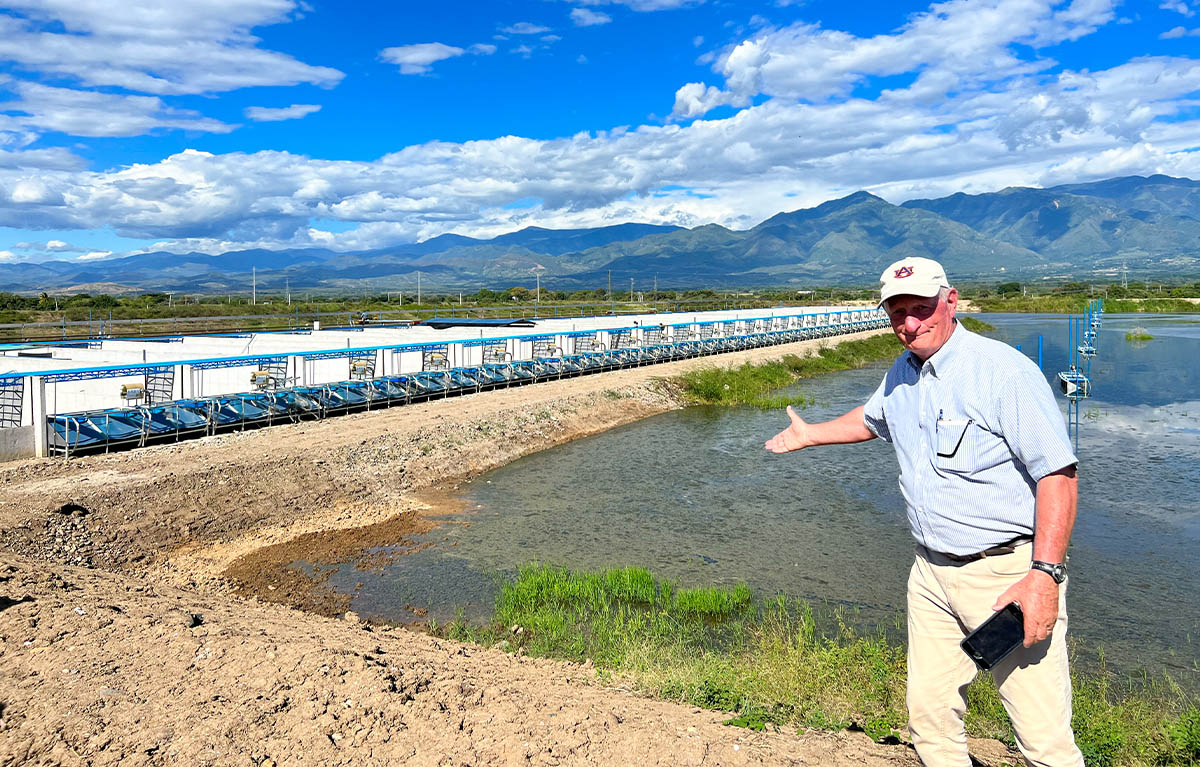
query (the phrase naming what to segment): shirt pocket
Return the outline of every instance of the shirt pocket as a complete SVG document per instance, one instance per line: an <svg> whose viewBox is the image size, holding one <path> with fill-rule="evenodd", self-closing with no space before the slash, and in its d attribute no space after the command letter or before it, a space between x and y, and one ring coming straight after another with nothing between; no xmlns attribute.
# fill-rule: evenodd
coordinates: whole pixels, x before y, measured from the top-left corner
<svg viewBox="0 0 1200 767"><path fill-rule="evenodd" d="M972 419L939 419L936 424L936 462L940 469L953 472L970 472L976 470L978 461L974 435L974 423Z"/></svg>

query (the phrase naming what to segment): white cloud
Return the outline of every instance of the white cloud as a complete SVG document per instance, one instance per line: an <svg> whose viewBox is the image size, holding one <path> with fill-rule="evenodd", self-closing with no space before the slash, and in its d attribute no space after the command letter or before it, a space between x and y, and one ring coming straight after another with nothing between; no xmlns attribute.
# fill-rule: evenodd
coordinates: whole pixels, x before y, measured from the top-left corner
<svg viewBox="0 0 1200 767"><path fill-rule="evenodd" d="M459 56L465 53L464 49L437 42L390 47L381 51L380 56L383 60L400 66L401 74L423 74L430 71L430 66L435 62Z"/></svg>
<svg viewBox="0 0 1200 767"><path fill-rule="evenodd" d="M22 113L9 118L14 124L43 131L56 131L76 136L95 137L116 137L141 135L157 128L170 128L219 133L229 132L237 127L204 117L195 111L170 108L158 97L121 95L49 86L25 81L14 81L7 86L18 94L19 99L0 103L0 110Z"/></svg>
<svg viewBox="0 0 1200 767"><path fill-rule="evenodd" d="M704 4L705 0L568 0L586 6L619 5L627 6L635 11L645 12L676 9Z"/></svg>
<svg viewBox="0 0 1200 767"><path fill-rule="evenodd" d="M258 122L271 121L282 121L301 118L321 110L321 105L299 104L293 104L288 107L276 108L261 107L257 106L247 107L243 112L248 119Z"/></svg>
<svg viewBox="0 0 1200 767"><path fill-rule="evenodd" d="M522 45L512 48L509 53L511 53L520 55L525 58L529 58L534 49L527 45L522 44Z"/></svg>
<svg viewBox="0 0 1200 767"><path fill-rule="evenodd" d="M745 100L733 93L725 92L714 86L706 86L702 83L690 83L681 87L676 93L673 114L684 119L701 116L718 106L741 103Z"/></svg>
<svg viewBox="0 0 1200 767"><path fill-rule="evenodd" d="M0 262L11 262L17 260L17 256L12 251L6 250L0 250Z"/></svg>
<svg viewBox="0 0 1200 767"><path fill-rule="evenodd" d="M704 83L689 83L676 94L677 117L695 117L699 110L724 104L747 105L758 95L813 102L845 97L872 78L917 73L927 77L923 85L938 83L938 96L975 86L983 80L999 81L1049 67L1053 62L1020 59L1013 49L1014 45L1041 46L1077 39L1113 19L1113 0L1076 0L1063 8L1054 0L948 0L913 18L896 33L866 38L801 22L781 29L766 28L750 39L724 50L712 68L726 80L722 95L712 94Z"/></svg>
<svg viewBox="0 0 1200 767"><path fill-rule="evenodd" d="M402 74L425 74L431 70L431 65L439 61L460 56L467 53L475 55L490 55L495 53L497 49L495 45L487 44L474 44L465 49L437 42L385 48L380 54L380 58L387 62L399 65Z"/></svg>
<svg viewBox="0 0 1200 767"><path fill-rule="evenodd" d="M344 75L334 68L308 65L288 55L258 47L261 41L249 32L255 27L288 21L298 7L293 0L193 0L165 4L156 0L126 0L120 3L70 0L6 0L5 6L20 15L0 15L0 59L9 60L22 69L71 78L88 87L109 86L158 95L220 92L246 87L309 84L332 88Z"/></svg>
<svg viewBox="0 0 1200 767"><path fill-rule="evenodd" d="M1160 9L1177 12L1187 17L1192 17L1195 13L1184 0L1163 0L1159 6Z"/></svg>
<svg viewBox="0 0 1200 767"><path fill-rule="evenodd" d="M18 250L42 253L70 253L83 252L87 249L76 246L61 240L53 239L45 242L19 242L12 246L14 248Z"/></svg>
<svg viewBox="0 0 1200 767"><path fill-rule="evenodd" d="M570 17L573 23L577 26L593 26L606 24L612 22L612 17L605 13L591 10L584 8L573 8L570 13Z"/></svg>
<svg viewBox="0 0 1200 767"><path fill-rule="evenodd" d="M549 32L551 28L528 22L520 22L501 28L500 31L506 34L527 35L539 34Z"/></svg>
<svg viewBox="0 0 1200 767"><path fill-rule="evenodd" d="M1200 27L1195 28L1190 30L1182 26L1176 26L1170 30L1161 34L1159 39L1175 39L1194 36L1200 36Z"/></svg>
<svg viewBox="0 0 1200 767"><path fill-rule="evenodd" d="M18 180L14 185L8 195L8 200L19 205L28 204L63 204L62 196L41 180L32 178Z"/></svg>
<svg viewBox="0 0 1200 767"><path fill-rule="evenodd" d="M79 256L77 260L80 261L86 261L101 260L114 255L112 250L97 250L85 253Z"/></svg>

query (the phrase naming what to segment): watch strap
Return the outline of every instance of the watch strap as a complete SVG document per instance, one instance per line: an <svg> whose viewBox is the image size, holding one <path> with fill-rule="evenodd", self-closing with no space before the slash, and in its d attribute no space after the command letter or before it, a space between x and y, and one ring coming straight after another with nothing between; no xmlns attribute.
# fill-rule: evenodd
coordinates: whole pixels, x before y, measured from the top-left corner
<svg viewBox="0 0 1200 767"><path fill-rule="evenodd" d="M1037 560L1031 562L1031 569L1035 569L1043 572L1049 575L1059 584L1063 583L1066 578L1066 568L1064 563L1054 564Z"/></svg>

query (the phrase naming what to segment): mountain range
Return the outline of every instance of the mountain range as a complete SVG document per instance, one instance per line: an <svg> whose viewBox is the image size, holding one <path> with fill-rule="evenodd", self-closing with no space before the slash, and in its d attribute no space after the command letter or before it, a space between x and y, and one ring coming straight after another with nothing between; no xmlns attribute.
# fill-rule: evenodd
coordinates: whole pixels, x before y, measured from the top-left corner
<svg viewBox="0 0 1200 767"><path fill-rule="evenodd" d="M322 291L414 291L419 277L427 290L498 288L533 284L538 273L544 287L569 290L605 287L609 279L618 291L632 278L638 287L713 287L871 285L886 264L906 256L938 258L955 279L996 281L1112 277L1125 265L1138 278L1200 275L1200 181L1154 174L1042 189L1014 187L991 193L911 200L897 206L864 191L811 208L779 213L748 230L736 231L714 224L692 228L632 223L589 229L553 230L531 227L486 240L448 234L415 244L351 253L319 249L234 251L216 255L157 252L86 262L0 263L0 290L19 292L115 292L141 290L221 293L250 290L252 278L260 291Z"/></svg>

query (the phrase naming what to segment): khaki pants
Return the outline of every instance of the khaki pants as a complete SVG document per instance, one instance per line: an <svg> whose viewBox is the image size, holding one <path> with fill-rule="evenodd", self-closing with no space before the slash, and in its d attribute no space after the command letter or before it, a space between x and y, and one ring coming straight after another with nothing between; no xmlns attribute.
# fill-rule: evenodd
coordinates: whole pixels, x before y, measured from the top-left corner
<svg viewBox="0 0 1200 767"><path fill-rule="evenodd" d="M967 687L978 671L974 664L961 649L958 642L992 614L991 606L1001 593L1028 573L1033 545L1027 542L1010 554L984 558L966 564L956 563L919 545L908 583L908 692L909 724L917 754L925 767L970 767L963 721ZM991 671L1004 705L1014 725L1018 745L1028 764L1040 767L1083 767L1083 758L1075 744L1071 726L1071 691L1066 644L1066 582L1060 588L1059 614L1050 639L1028 648L1020 647Z"/></svg>

